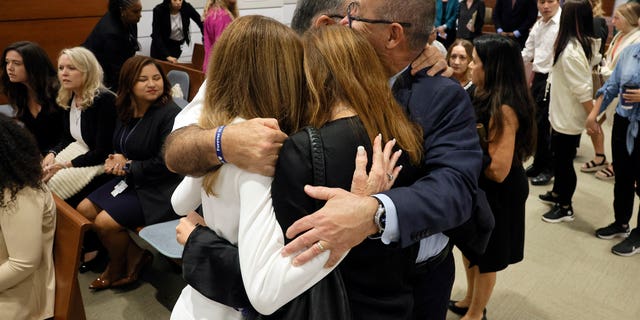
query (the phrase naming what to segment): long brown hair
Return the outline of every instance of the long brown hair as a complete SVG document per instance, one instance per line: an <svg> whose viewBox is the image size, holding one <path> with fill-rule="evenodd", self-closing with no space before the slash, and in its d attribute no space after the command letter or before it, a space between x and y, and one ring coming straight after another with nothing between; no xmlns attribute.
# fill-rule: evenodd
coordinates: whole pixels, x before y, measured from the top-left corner
<svg viewBox="0 0 640 320"><path fill-rule="evenodd" d="M171 87L167 78L160 65L154 59L144 56L136 55L126 60L123 65L120 73L118 90L115 104L118 117L123 123L127 123L132 119L136 105L135 98L133 94L133 89L143 68L149 65L155 65L161 75L163 82L163 90L162 94L150 107L164 105L172 99L170 93Z"/></svg>
<svg viewBox="0 0 640 320"><path fill-rule="evenodd" d="M288 134L298 131L303 120L306 86L303 70L303 52L300 40L294 31L276 20L262 16L253 15L241 17L233 21L219 39L213 49L207 75L207 84L205 98L205 106L200 117L199 124L204 128L209 129L228 124L236 117L247 119L262 117L276 118L282 131ZM218 171L205 176L203 186L208 193L212 194L212 187Z"/></svg>
<svg viewBox="0 0 640 320"><path fill-rule="evenodd" d="M388 80L383 67L373 48L365 37L349 28L338 26L330 26L311 30L303 36L305 74L309 90L308 116L310 125L321 127L331 119L331 108L341 102L354 109L364 125L371 142L379 132L386 139L396 138L400 148L407 152L414 165L420 162L422 151L422 131L417 125L411 122L393 96L388 84Z"/></svg>

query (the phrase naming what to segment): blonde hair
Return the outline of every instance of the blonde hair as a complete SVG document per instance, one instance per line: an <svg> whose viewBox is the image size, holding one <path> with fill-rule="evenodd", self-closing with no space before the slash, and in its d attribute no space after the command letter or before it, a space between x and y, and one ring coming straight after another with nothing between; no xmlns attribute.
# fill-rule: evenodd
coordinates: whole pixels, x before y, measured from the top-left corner
<svg viewBox="0 0 640 320"><path fill-rule="evenodd" d="M395 138L400 148L407 152L413 164L420 163L422 151L422 133L421 128L409 120L405 113L393 96L388 84L388 78L374 49L365 37L352 29L339 26L329 26L308 31L303 37L305 73L309 90L308 114L311 125L319 128L331 119L331 109L340 102L354 109L364 126L371 142L379 132L386 139Z"/></svg>
<svg viewBox="0 0 640 320"><path fill-rule="evenodd" d="M228 124L236 117L247 119L259 117L276 118L282 131L288 134L298 131L303 120L306 86L303 70L303 52L300 40L294 31L276 20L262 16L252 15L239 18L231 23L214 46L207 74L207 82L204 107L199 120L200 127L211 129ZM218 175L218 171L205 175L202 186L208 194L213 194L213 186Z"/></svg>
<svg viewBox="0 0 640 320"><path fill-rule="evenodd" d="M215 7L223 9L229 12L232 18L233 19L238 18L239 14L238 8L237 1L232 4L227 0L207 0L204 7L204 12L202 17L202 21L208 16L211 9Z"/></svg>
<svg viewBox="0 0 640 320"><path fill-rule="evenodd" d="M638 20L640 16L640 4L633 2L628 2L617 7L615 10L620 16L624 18L629 25L633 27L638 27Z"/></svg>
<svg viewBox="0 0 640 320"><path fill-rule="evenodd" d="M594 17L600 17L604 16L605 13L602 7L602 5L601 0L590 0L591 6L592 6L593 14Z"/></svg>
<svg viewBox="0 0 640 320"><path fill-rule="evenodd" d="M84 110L92 105L96 96L102 91L107 90L103 83L103 70L93 53L84 47L75 47L62 50L59 56L65 55L70 59L72 64L82 73L82 87L79 93L81 100L77 105L79 109ZM62 108L67 109L70 107L69 103L73 95L72 91L60 86L56 101Z"/></svg>

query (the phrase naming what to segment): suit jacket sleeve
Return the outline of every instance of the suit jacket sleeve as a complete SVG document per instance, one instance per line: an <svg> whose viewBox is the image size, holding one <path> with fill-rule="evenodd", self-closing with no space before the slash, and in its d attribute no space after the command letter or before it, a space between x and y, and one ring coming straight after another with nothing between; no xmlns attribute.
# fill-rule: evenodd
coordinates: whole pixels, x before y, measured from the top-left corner
<svg viewBox="0 0 640 320"><path fill-rule="evenodd" d="M445 22L447 26L447 29L452 30L450 29L455 29L457 20L459 15L459 9L460 3L456 0L452 0L447 3L447 7L448 7L446 20Z"/></svg>
<svg viewBox="0 0 640 320"><path fill-rule="evenodd" d="M521 1L525 1L522 10L525 10L525 14L520 24L517 29L523 36L526 36L533 25L537 21L538 12L537 8L536 1L532 0L519 0Z"/></svg>
<svg viewBox="0 0 640 320"><path fill-rule="evenodd" d="M506 0L497 0L495 4L494 8L492 12L492 19L494 23L496 31L497 30L501 28L503 24L502 21L503 2Z"/></svg>
<svg viewBox="0 0 640 320"><path fill-rule="evenodd" d="M484 23L486 11L484 1L479 1L478 4L475 23L474 28L474 33L476 33L481 34ZM463 3L459 5L467 5Z"/></svg>
<svg viewBox="0 0 640 320"><path fill-rule="evenodd" d="M112 140L115 124L116 116L115 105L115 96L109 92L103 92L95 98L93 106L82 112L82 121L89 121L81 127L84 129L82 133L84 140L86 136L94 141L84 141L90 146L90 150L86 153L77 157L71 161L74 167L79 167L92 166L102 164L113 149ZM84 133L92 129L96 131L92 134Z"/></svg>
<svg viewBox="0 0 640 320"><path fill-rule="evenodd" d="M474 112L467 94L459 85L441 77L429 78L421 76L420 82L427 82L420 86L413 86L408 107L412 119L420 124L423 129L423 165L427 174L410 186L391 189L383 193L390 197L396 207L399 225L401 246L406 247L425 237L451 229L462 224L470 218L482 164L482 153L477 135ZM424 101L429 101L431 105L425 105Z"/></svg>
<svg viewBox="0 0 640 320"><path fill-rule="evenodd" d="M153 9L152 32L151 36L155 50L160 51L156 53L162 57L162 59L166 59L169 55L169 53L164 42L164 39L169 37L170 31L170 26L167 26L169 12L166 11L161 3Z"/></svg>
<svg viewBox="0 0 640 320"><path fill-rule="evenodd" d="M62 134L60 140L57 145L50 149L57 154L61 152L65 148L74 141L73 137L71 136L70 129L69 109L61 113L63 114L62 119Z"/></svg>
<svg viewBox="0 0 640 320"><path fill-rule="evenodd" d="M190 4L186 2L183 2L184 11L187 16L196 23L199 28L201 32L202 35L204 31L203 26L203 22L201 17L195 8ZM189 32L188 29L187 32Z"/></svg>

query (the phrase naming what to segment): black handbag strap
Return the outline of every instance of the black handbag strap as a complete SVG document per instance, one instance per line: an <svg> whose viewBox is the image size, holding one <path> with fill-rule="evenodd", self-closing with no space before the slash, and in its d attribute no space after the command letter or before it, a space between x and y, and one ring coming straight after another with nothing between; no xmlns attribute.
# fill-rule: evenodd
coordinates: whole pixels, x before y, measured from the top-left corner
<svg viewBox="0 0 640 320"><path fill-rule="evenodd" d="M324 153L323 142L322 138L318 129L314 127L309 126L304 128L304 129L308 134L310 142L311 155L313 174L313 186L325 186L326 184L325 174L326 174ZM322 205L322 201L316 199L316 205L319 209Z"/></svg>

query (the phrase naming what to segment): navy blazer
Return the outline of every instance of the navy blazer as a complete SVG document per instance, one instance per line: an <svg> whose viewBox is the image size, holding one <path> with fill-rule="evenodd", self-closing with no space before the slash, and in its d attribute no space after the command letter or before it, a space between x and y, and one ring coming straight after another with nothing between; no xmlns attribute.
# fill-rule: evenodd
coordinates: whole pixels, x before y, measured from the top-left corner
<svg viewBox="0 0 640 320"><path fill-rule="evenodd" d="M162 148L165 140L173 128L174 118L181 110L171 99L164 105L152 105L132 129L118 119L113 136L113 145L116 153L124 154L131 162L130 172L127 176L127 183L135 188L141 205L146 225L162 222L178 218L173 209L170 202L171 196L183 177L168 170L164 162ZM126 138L123 139L123 132L127 132Z"/></svg>
<svg viewBox="0 0 640 320"><path fill-rule="evenodd" d="M153 8L152 32L151 36L152 40L150 51L151 57L158 59L165 60L170 54L165 43L170 40L171 26L170 9L168 5L162 3ZM197 25L203 33L203 23L201 17L193 6L184 0L180 11L183 28L183 42L190 43L190 20L193 20Z"/></svg>
<svg viewBox="0 0 640 320"><path fill-rule="evenodd" d="M396 99L405 109L411 120L421 125L423 132L423 167L428 173L411 186L395 188L384 192L393 202L397 211L400 235L400 246L406 247L424 238L459 226L468 221L472 214L482 165L482 151L477 136L475 114L468 95L458 83L440 76L430 77L424 72L420 72L414 77L407 68L397 79L393 88Z"/></svg>
<svg viewBox="0 0 640 320"><path fill-rule="evenodd" d="M520 38L524 39L525 42L528 35L529 31L537 19L538 13L536 0L516 0L515 6L512 7L512 0L497 0L493 11L492 18L494 22L496 30L502 28L504 32L511 32L518 30L521 34Z"/></svg>
<svg viewBox="0 0 640 320"><path fill-rule="evenodd" d="M80 167L93 166L103 164L108 155L113 149L112 142L112 138L116 121L115 94L109 91L101 91L94 99L94 103L81 113L81 136L89 148L88 152L73 159L71 162L74 167ZM70 108L64 112L63 119L63 132L61 140L51 151L58 153L75 141L70 132Z"/></svg>

